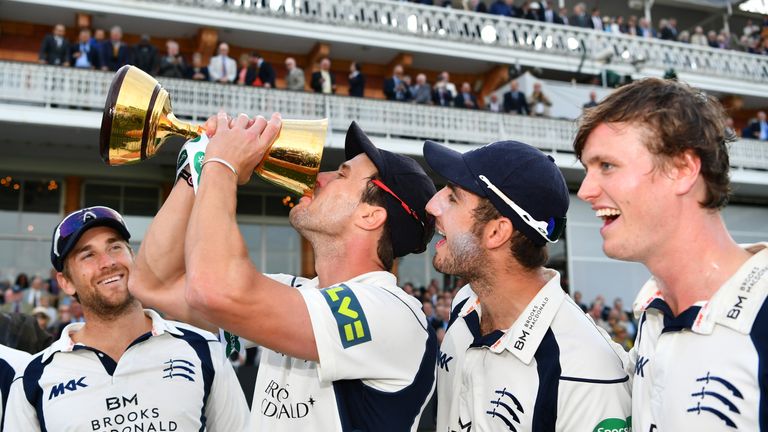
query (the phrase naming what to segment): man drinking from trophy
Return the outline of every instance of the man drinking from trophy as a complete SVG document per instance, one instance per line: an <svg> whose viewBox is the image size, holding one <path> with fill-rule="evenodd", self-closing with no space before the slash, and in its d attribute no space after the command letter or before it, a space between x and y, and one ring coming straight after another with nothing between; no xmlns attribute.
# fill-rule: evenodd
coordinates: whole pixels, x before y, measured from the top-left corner
<svg viewBox="0 0 768 432"><path fill-rule="evenodd" d="M251 413L252 429L259 431L325 430L413 431L434 389L437 342L418 301L401 291L391 271L394 258L424 251L434 232L434 224L423 209L436 190L431 180L413 159L376 148L354 121L347 132L345 146L346 160L336 171L320 173L313 188L290 211L290 223L314 248L316 279L284 275L263 275L252 261L236 221L237 187L246 183L281 131L281 116L248 118L244 113L231 120L222 113L206 122L207 134L191 145L206 145L196 194L186 181L178 181L150 226L136 261L129 287L140 300L180 319L225 329L263 347ZM188 177L185 172L191 158L185 158L177 177Z"/></svg>

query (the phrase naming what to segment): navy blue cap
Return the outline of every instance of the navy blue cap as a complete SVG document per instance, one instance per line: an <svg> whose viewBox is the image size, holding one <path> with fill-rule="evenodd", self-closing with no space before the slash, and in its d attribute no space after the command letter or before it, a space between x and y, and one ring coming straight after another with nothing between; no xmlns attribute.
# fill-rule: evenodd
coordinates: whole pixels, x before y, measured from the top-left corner
<svg viewBox="0 0 768 432"><path fill-rule="evenodd" d="M54 268L59 272L63 271L64 263L67 256L75 246L83 234L88 230L94 227L101 226L109 227L117 231L127 242L130 238L130 234L121 215L116 211L108 207L102 206L95 206L78 210L67 215L56 227L53 233L51 249L51 262Z"/></svg>
<svg viewBox="0 0 768 432"><path fill-rule="evenodd" d="M449 181L481 197L487 198L501 214L511 220L515 228L536 244L540 245L556 241L564 230L566 214L569 206L569 192L563 176L552 157L529 145L515 141L503 141L495 142L462 154L432 141L426 141L423 149L424 157L431 168ZM522 215L500 195L497 191L506 196L522 211ZM540 229L533 228L537 221ZM523 220L525 216L529 223Z"/></svg>
<svg viewBox="0 0 768 432"><path fill-rule="evenodd" d="M413 213L408 212L398 200L389 193L384 193L387 213L387 223L395 257L399 257L412 253L424 252L434 233L434 220L426 213L425 206L436 192L434 184L419 164L412 158L376 148L369 138L354 120L346 133L345 154L347 161L362 153L366 154L377 168L379 178Z"/></svg>

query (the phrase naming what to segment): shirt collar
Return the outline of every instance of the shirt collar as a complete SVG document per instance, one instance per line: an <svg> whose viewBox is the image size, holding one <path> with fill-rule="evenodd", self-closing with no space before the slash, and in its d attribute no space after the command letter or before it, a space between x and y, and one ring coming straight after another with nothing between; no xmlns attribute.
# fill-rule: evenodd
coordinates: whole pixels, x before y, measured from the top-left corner
<svg viewBox="0 0 768 432"><path fill-rule="evenodd" d="M53 355L58 352L69 352L73 351L76 345L82 345L74 342L71 338L71 334L80 330L87 323L81 322L69 324L62 330L60 338L43 351L42 361L47 361ZM144 314L152 320L152 336L158 336L167 332L177 336L183 336L182 332L168 321L164 320L158 313L150 309L144 309Z"/></svg>
<svg viewBox="0 0 768 432"><path fill-rule="evenodd" d="M371 271L373 272L364 273L346 281L339 283L358 283L379 286L386 287L384 288L396 286L397 282L396 277L392 273L385 271ZM319 278L315 277L310 282L311 286L316 288L319 287ZM327 288L326 286L321 288Z"/></svg>
<svg viewBox="0 0 768 432"><path fill-rule="evenodd" d="M510 328L495 342L488 348L493 352L498 354L508 349L525 364L530 364L540 343L550 326L566 295L561 286L559 273L550 269L545 269L548 281L526 307ZM477 296L472 290L467 301L459 313L460 318L476 311L481 316L481 306Z"/></svg>
<svg viewBox="0 0 768 432"><path fill-rule="evenodd" d="M704 334L711 334L714 330L716 324L725 326L744 334L749 334L753 325L754 321L768 294L768 242L741 246L747 251L753 254L717 291L710 299L697 302L691 308L699 307L698 312L688 327L695 333ZM639 318L647 309L654 309L660 313L671 314L656 283L655 279L651 278L641 289L633 305L635 316Z"/></svg>

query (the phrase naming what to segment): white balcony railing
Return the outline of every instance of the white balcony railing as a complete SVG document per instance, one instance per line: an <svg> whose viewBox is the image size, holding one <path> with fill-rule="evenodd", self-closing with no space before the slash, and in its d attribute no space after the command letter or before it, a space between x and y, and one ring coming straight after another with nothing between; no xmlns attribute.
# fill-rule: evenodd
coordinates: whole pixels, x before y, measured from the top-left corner
<svg viewBox="0 0 768 432"><path fill-rule="evenodd" d="M635 65L661 70L673 68L678 72L695 73L718 78L742 80L759 83L768 83L768 57L740 52L632 36L608 33L573 27L464 11L455 9L425 6L402 1L374 0L230 0L225 4L220 0L130 0L139 3L144 2L219 10L242 14L285 18L335 26L353 27L380 32L431 38L492 47L504 47L578 59L584 56L589 60L612 53L612 64Z"/></svg>
<svg viewBox="0 0 768 432"><path fill-rule="evenodd" d="M222 109L231 113L245 112L250 114L280 112L287 118L329 118L331 130L344 132L352 120L356 120L369 134L418 140L427 138L445 142L479 145L505 138L514 138L551 152L572 152L572 142L576 125L571 121L517 116L454 108L437 107L342 96L327 96L310 93L275 90L174 79L163 79L162 84L171 92L174 112L179 116L201 121ZM0 62L0 102L17 104L72 107L102 110L113 74L109 73L24 63ZM754 140L740 140L731 146L731 165L738 168L768 170L768 144ZM421 146L414 146L414 153L418 153Z"/></svg>

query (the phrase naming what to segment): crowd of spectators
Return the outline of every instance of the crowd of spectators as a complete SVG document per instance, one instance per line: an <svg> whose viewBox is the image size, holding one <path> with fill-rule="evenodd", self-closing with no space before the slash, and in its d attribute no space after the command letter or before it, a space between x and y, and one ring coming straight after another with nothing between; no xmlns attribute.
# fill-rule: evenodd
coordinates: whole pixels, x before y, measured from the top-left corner
<svg viewBox="0 0 768 432"><path fill-rule="evenodd" d="M60 336L61 330L67 325L73 322L82 322L84 318L79 302L59 289L54 270L47 278L37 275L31 277L24 273L19 273L13 282L9 280L0 280L0 312L7 313L20 313L32 316L36 319L39 327L56 339Z"/></svg>
<svg viewBox="0 0 768 432"><path fill-rule="evenodd" d="M660 19L656 28L647 18L634 15L627 17L602 15L598 6L588 10L586 3L577 3L570 12L567 7L557 8L552 0L539 1L523 0L463 0L464 8L476 12L585 28L597 31L673 41L721 49L733 49L758 54L768 55L768 16L759 25L752 21L748 20L742 35L733 35L725 29L719 31L711 30L705 32L702 26L680 30L677 26L677 19L673 17ZM414 3L451 7L451 1L413 0Z"/></svg>

